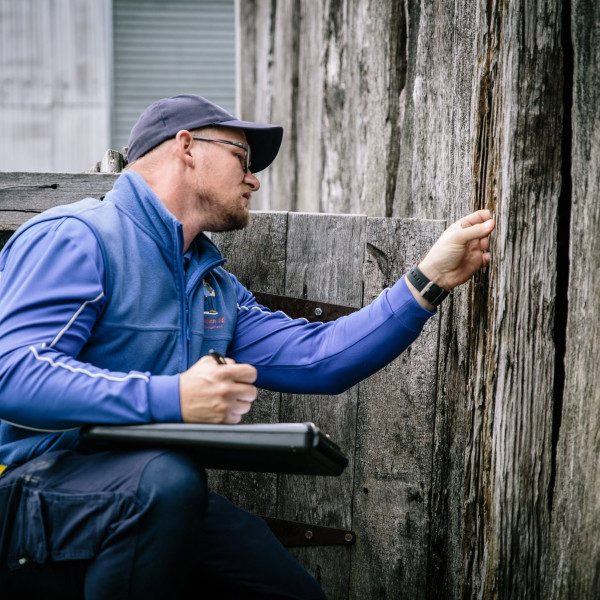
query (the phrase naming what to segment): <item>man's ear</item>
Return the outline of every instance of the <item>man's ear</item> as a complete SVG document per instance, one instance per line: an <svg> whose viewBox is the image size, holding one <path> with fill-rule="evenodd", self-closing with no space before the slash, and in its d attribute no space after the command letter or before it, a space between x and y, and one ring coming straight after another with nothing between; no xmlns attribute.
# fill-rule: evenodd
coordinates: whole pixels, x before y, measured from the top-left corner
<svg viewBox="0 0 600 600"><path fill-rule="evenodd" d="M186 130L181 130L175 135L176 149L177 154L190 166L193 166L194 162L194 157L192 153L194 142L192 134Z"/></svg>

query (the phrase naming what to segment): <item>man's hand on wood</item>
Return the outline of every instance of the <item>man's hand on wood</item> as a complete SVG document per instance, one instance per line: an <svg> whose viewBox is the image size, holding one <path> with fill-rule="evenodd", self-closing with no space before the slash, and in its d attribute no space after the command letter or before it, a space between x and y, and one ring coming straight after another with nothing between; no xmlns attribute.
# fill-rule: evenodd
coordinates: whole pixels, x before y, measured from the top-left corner
<svg viewBox="0 0 600 600"><path fill-rule="evenodd" d="M455 287L467 281L480 269L490 263L490 257L489 250L490 240L489 236L495 227L495 223L491 218L490 210L479 210L460 219L447 228L431 248L423 260L419 263L418 267L426 277L447 290L451 290ZM434 308L419 295L415 288L408 282L410 289L420 303L430 309Z"/></svg>

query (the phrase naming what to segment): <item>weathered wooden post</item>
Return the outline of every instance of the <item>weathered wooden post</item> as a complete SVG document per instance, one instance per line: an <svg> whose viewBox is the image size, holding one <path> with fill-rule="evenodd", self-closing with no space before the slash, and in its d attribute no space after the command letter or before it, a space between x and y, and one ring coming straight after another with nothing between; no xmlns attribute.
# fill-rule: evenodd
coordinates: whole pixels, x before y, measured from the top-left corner
<svg viewBox="0 0 600 600"><path fill-rule="evenodd" d="M571 226L565 241L570 243L561 250L565 259L570 258L568 289L568 322L566 332L564 394L562 398L562 418L558 440L556 463L557 472L551 526L551 545L545 598L600 598L600 504L599 500L600 474L598 459L600 455L600 244L598 234L600 220L600 5L590 0L575 0L572 4L571 29L573 41L572 119L572 148L572 185Z"/></svg>

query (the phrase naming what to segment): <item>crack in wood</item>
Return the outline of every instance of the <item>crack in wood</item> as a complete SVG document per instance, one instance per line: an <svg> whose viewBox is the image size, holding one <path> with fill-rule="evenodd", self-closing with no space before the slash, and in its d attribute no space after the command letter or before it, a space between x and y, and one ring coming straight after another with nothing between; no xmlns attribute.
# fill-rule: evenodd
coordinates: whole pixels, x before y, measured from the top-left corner
<svg viewBox="0 0 600 600"><path fill-rule="evenodd" d="M569 1L563 5L562 24L563 70L563 133L561 155L562 164L561 169L562 186L558 204L556 271L557 270L554 323L555 366L554 375L551 468L548 490L548 508L551 519L553 509L557 467L557 458L559 438L562 421L562 414L565 380L565 361L567 337L568 295L570 272L570 238L572 199L572 114L574 75L574 65L573 44L571 32L571 9Z"/></svg>

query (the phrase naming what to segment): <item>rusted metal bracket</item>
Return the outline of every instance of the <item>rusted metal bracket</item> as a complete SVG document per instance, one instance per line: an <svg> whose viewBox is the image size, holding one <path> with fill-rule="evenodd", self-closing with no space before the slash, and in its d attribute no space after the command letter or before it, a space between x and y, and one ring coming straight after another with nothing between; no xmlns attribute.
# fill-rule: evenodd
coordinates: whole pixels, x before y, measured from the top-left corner
<svg viewBox="0 0 600 600"><path fill-rule="evenodd" d="M324 546L339 545L346 546L353 545L356 540L356 534L352 531L304 523L283 519L260 516L265 521L273 533L281 542L285 547L308 546Z"/></svg>
<svg viewBox="0 0 600 600"><path fill-rule="evenodd" d="M263 305L274 311L280 310L284 312L289 316L293 318L304 318L311 322L325 322L334 320L341 316L345 316L360 309L357 308L339 305L302 299L281 295L258 292L253 292L258 303Z"/></svg>

